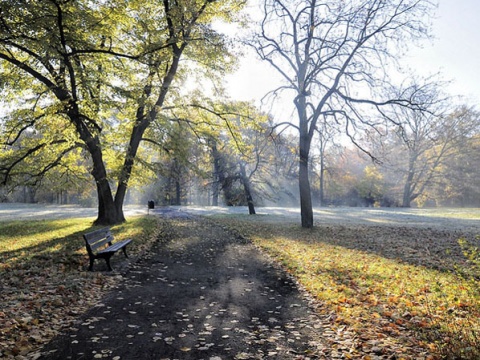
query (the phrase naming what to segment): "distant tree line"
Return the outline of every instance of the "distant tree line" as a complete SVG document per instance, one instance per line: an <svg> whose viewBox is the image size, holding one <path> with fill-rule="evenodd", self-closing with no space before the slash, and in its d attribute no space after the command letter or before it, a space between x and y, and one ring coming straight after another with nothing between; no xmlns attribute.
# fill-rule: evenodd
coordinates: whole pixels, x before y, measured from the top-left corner
<svg viewBox="0 0 480 360"><path fill-rule="evenodd" d="M309 168L312 185L313 206L380 206L385 207L438 206L480 207L480 114L471 108L460 107L444 119L434 124L430 120L422 124L418 118L415 129L392 127L366 134L361 142L362 149L369 149L369 154L342 141L340 135L331 133L326 145L319 140L314 142ZM276 205L281 206L298 206L299 192L296 182L298 176L296 134L287 132L279 133L271 119L260 112L242 122L233 111L228 120L231 132L220 120L216 124L217 134L212 127L203 132L191 127L194 117L188 122L178 120L163 140L162 150L152 144L152 161L148 163L148 169L129 190L127 202L146 205L148 200L154 200L157 205L252 206ZM9 193L4 186L1 201L42 202L63 204L74 203L90 206L95 206L95 190L87 174L88 162L84 161L84 167L79 161L74 168L61 172L57 170L51 172L35 185L18 185L15 191ZM243 108L247 104L236 104Z"/></svg>
<svg viewBox="0 0 480 360"><path fill-rule="evenodd" d="M0 195L2 201L74 203L98 206L97 224L114 224L124 221L123 203L155 200L158 204L247 205L251 215L260 204L300 205L302 227L313 227L313 206L332 205L375 206L449 205L472 206L478 205L478 112L469 106L457 107L440 90L443 85L432 79L418 79L399 66L399 51L409 44L429 36L426 20L435 6L430 0L354 1L303 1L259 0L264 15L258 23L249 22L243 9L247 1L184 0L95 2L46 0L41 2L0 0L0 81L3 113L0 119ZM284 82L269 95L289 98L295 115L283 114L276 120L250 103L228 99L222 87L222 78L240 62L239 40L219 32L217 24L253 25L253 35L242 41L255 49L258 56L277 71Z"/></svg>

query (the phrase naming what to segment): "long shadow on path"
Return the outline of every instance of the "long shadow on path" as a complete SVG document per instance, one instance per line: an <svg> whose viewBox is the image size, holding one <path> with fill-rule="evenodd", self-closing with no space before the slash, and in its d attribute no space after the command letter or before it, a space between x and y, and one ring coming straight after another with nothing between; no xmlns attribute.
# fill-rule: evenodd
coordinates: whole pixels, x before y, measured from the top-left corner
<svg viewBox="0 0 480 360"><path fill-rule="evenodd" d="M131 266L118 287L105 298L103 302L90 311L66 333L56 338L44 348L42 359L92 359L96 358L125 359L277 359L327 358L329 350L322 337L323 326L288 276L273 265L249 243L231 234L207 220L184 215L176 218L169 213L173 231L172 239L157 243L150 254Z"/></svg>

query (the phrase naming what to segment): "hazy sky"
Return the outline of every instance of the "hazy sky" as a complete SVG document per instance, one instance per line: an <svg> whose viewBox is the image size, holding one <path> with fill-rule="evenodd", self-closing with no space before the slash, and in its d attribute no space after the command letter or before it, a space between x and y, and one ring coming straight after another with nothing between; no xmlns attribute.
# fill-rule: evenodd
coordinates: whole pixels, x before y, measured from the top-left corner
<svg viewBox="0 0 480 360"><path fill-rule="evenodd" d="M480 28L479 22L480 10L480 0L439 0L439 6L433 24L433 39L429 42L424 43L423 48L419 49L412 48L406 60L415 71L421 75L428 75L440 72L443 80L453 80L448 90L453 95L461 95L466 97L465 102L469 105L475 105L480 108ZM267 64L260 64L252 59L250 62L244 62L238 72L228 77L229 87L232 98L246 100L257 100L279 83L272 78L276 75Z"/></svg>
<svg viewBox="0 0 480 360"><path fill-rule="evenodd" d="M433 24L433 33L435 37L432 44L425 44L424 48L414 51L413 63L418 64L418 71L422 73L434 72L440 70L446 80L453 80L451 87L451 92L456 95L464 95L469 99L468 103L480 105L480 43L479 32L480 0L440 0L436 18Z"/></svg>

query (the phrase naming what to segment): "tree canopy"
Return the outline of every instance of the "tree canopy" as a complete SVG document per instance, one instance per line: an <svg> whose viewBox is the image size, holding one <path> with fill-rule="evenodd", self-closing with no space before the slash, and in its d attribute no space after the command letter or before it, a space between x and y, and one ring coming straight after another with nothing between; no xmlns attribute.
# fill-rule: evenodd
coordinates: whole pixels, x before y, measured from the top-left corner
<svg viewBox="0 0 480 360"><path fill-rule="evenodd" d="M15 176L22 176L21 165L29 166L28 161L33 155L38 158L32 162L43 165L35 171L27 170L32 177L41 177L49 168L58 167L73 152L84 158L96 184L98 196L98 223L115 223L124 220L122 205L144 134L150 126L178 104L186 86L185 82L193 72L204 70L210 74L226 72L235 63L225 38L211 27L213 20L232 21L243 5L243 1L182 0L144 1L70 1L52 0L40 1L0 1L0 48L1 76L6 102L15 105L2 120L2 143L7 150L2 156L0 168L4 183L14 180Z"/></svg>

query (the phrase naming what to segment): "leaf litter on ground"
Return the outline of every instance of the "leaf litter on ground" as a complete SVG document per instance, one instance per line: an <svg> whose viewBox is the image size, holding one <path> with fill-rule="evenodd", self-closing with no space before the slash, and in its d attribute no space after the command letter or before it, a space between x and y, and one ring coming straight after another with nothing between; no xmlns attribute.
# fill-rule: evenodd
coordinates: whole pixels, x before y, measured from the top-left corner
<svg viewBox="0 0 480 360"><path fill-rule="evenodd" d="M242 221L222 218L223 228L232 232L239 241L253 240L258 247L267 252L292 274L292 280L311 294L311 301L323 319L314 326L322 329L331 346L329 357L360 358L435 358L439 346L425 334L434 332L445 340L446 333L442 331L442 320L447 318L458 326L464 319L479 318L478 297L472 296L471 284L451 273L457 266L467 266L456 243L458 237L472 238L472 234L426 229L393 228L370 226L323 226L311 231L305 231L296 226ZM35 351L87 309L98 302L102 295L114 288L120 277L118 273L114 275L84 272L85 255L77 252L83 245L81 241L72 255L49 255L44 253L33 257L17 251L0 251L3 261L0 284L5 300L0 315L0 348L4 357L35 356ZM214 255L205 250L207 260ZM239 352L238 357L253 355ZM149 246L148 242L140 246L145 250ZM182 242L177 242L178 250L182 249ZM253 342L266 339L251 338ZM478 330L478 321L472 326ZM94 318L88 326L94 326ZM178 222L175 226L186 226ZM207 221L204 226L212 226Z"/></svg>
<svg viewBox="0 0 480 360"><path fill-rule="evenodd" d="M36 358L39 354L38 350L61 331L69 326L83 313L89 308L95 306L104 295L113 288L122 276L119 271L111 273L86 271L88 259L81 234L91 228L90 219L65 219L61 220L40 220L25 222L17 221L0 223L0 289L2 297L2 305L0 309L0 358ZM141 236L147 241L134 245L132 253L140 254L155 237L157 229L157 219L135 218L127 225L123 225L115 229L119 238ZM101 269L102 265L98 260L95 265Z"/></svg>
<svg viewBox="0 0 480 360"><path fill-rule="evenodd" d="M480 344L480 298L478 283L461 277L456 269L469 266L457 242L460 236L479 242L474 233L463 233L457 230L361 225L320 225L312 230L302 229L297 224L272 222L251 217L228 217L222 216L214 220L236 234L252 240L261 250L266 252L282 265L316 301L319 313L330 317L337 339L345 331L355 333L350 355L355 358L362 356L398 356L402 358L438 358L443 356L448 347L454 348L454 338L468 346L464 333L465 329L470 335L469 341L475 346ZM469 359L475 359L479 352L471 352ZM457 333L448 330L453 324L457 328Z"/></svg>

